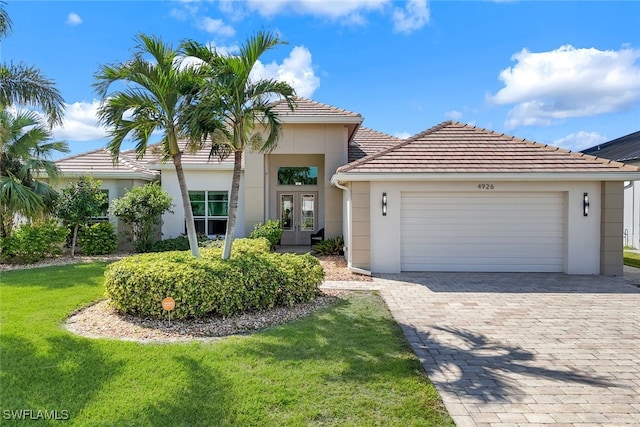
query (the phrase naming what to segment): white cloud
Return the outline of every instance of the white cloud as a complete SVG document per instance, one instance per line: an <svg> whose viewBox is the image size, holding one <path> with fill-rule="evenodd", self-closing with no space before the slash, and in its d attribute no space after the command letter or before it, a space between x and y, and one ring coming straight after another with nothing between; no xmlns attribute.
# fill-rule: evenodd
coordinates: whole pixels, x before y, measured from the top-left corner
<svg viewBox="0 0 640 427"><path fill-rule="evenodd" d="M505 86L494 95L489 97L490 101L499 104L516 104L509 112L505 125L509 130L519 126L550 125L555 121L569 118L591 116L627 110L640 99L640 51L625 47L617 51L603 51L593 48L577 48L567 45L548 52L533 53L525 49L510 58L517 63L513 66L505 69L499 75Z"/></svg>
<svg viewBox="0 0 640 427"><path fill-rule="evenodd" d="M73 12L72 12L68 14L66 24L74 26L79 25L83 22L81 18L77 13Z"/></svg>
<svg viewBox="0 0 640 427"><path fill-rule="evenodd" d="M463 117L463 113L455 110L453 110L444 113L445 117L446 117L452 120L459 120Z"/></svg>
<svg viewBox="0 0 640 427"><path fill-rule="evenodd" d="M394 136L401 139L406 139L414 135L408 132L404 131L402 132L398 132L393 135Z"/></svg>
<svg viewBox="0 0 640 427"><path fill-rule="evenodd" d="M399 33L408 34L425 26L429 22L430 16L430 11L426 0L409 0L406 4L405 8L395 8L393 12L394 30Z"/></svg>
<svg viewBox="0 0 640 427"><path fill-rule="evenodd" d="M308 14L329 17L333 19L342 18L351 18L360 19L360 12L367 11L380 10L390 0L349 0L335 1L313 0L249 0L249 7L264 16L270 17L282 12L294 12L300 14Z"/></svg>
<svg viewBox="0 0 640 427"><path fill-rule="evenodd" d="M570 134L566 136L553 141L553 145L574 151L581 151L607 141L608 138L596 132L579 131L579 132Z"/></svg>
<svg viewBox="0 0 640 427"><path fill-rule="evenodd" d="M198 21L196 25L200 29L212 34L216 34L225 37L230 37L235 35L235 31L233 27L224 23L221 19L215 19L208 17L204 17Z"/></svg>
<svg viewBox="0 0 640 427"><path fill-rule="evenodd" d="M102 127L98 127L97 110L100 104L99 100L94 100L90 103L86 102L77 102L65 105L65 116L63 124L54 128L53 133L55 140L61 140L84 141L106 138L107 134L106 130Z"/></svg>
<svg viewBox="0 0 640 427"><path fill-rule="evenodd" d="M258 61L255 65L251 73L251 79L273 79L286 82L293 86L298 96L307 97L311 97L314 92L320 85L320 79L315 75L312 62L312 56L308 49L302 46L296 46L292 50L287 58L280 64L274 61L267 64Z"/></svg>

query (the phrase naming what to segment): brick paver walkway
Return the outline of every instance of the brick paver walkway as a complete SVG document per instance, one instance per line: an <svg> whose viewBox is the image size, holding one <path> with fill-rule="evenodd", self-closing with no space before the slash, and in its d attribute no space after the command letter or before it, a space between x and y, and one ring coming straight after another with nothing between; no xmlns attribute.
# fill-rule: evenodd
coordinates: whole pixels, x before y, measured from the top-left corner
<svg viewBox="0 0 640 427"><path fill-rule="evenodd" d="M640 425L640 290L632 281L594 276L570 276L558 274L426 273L388 275L367 284L378 289L396 320L400 325L458 426L482 426L501 427L522 425L591 426L609 426ZM348 282L343 287L366 288L367 283ZM326 287L340 287L339 283L328 283Z"/></svg>

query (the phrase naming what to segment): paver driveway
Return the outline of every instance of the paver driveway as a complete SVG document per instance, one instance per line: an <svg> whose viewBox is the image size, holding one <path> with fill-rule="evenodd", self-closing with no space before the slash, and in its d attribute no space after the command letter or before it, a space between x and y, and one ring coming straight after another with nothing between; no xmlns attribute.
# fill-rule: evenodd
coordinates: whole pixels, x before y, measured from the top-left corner
<svg viewBox="0 0 640 427"><path fill-rule="evenodd" d="M411 344L458 426L502 426L550 424L571 426L640 425L640 289L625 280L592 276L571 276L555 274L420 273L387 276L375 279L373 285L377 287Z"/></svg>

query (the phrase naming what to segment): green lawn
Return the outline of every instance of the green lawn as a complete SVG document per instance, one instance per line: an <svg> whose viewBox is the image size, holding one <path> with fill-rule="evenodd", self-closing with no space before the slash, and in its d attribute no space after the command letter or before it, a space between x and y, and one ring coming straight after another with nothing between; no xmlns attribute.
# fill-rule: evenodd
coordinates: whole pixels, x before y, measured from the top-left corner
<svg viewBox="0 0 640 427"><path fill-rule="evenodd" d="M624 251L624 264L630 266L640 268L640 254L632 252Z"/></svg>
<svg viewBox="0 0 640 427"><path fill-rule="evenodd" d="M371 294L354 294L333 306L307 318L250 336L230 337L214 343L166 344L143 344L102 339L87 339L70 334L60 326L70 312L102 297L104 264L93 263L2 273L0 290L0 425L25 425L24 421L7 421L12 410L32 410L35 418L38 410L57 411L60 418L68 414L69 421L32 421L39 425L162 426L377 425L392 426L453 425L436 392L378 296Z"/></svg>

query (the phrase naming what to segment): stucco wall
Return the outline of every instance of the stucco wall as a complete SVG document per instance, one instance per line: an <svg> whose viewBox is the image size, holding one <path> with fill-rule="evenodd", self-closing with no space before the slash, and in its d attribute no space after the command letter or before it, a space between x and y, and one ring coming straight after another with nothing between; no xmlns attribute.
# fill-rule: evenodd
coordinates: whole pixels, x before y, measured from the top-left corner
<svg viewBox="0 0 640 427"><path fill-rule="evenodd" d="M574 183L570 182L526 182L522 183L512 182L501 182L496 184L495 192L565 192L565 249L566 253L565 258L564 272L570 274L600 274L600 203L601 186L599 182ZM388 183L372 182L370 190L371 271L381 273L398 273L401 268L401 213L400 211L402 191L441 191L449 193L477 191L478 182L392 182ZM582 197L584 192L589 193L591 210L588 216L583 215ZM387 193L388 204L387 215L382 217L380 205L383 191Z"/></svg>
<svg viewBox="0 0 640 427"><path fill-rule="evenodd" d="M351 187L352 222L351 239L347 249L351 251L351 260L352 266L366 270L370 270L371 266L371 253L370 249L371 235L371 217L370 182L352 182Z"/></svg>
<svg viewBox="0 0 640 427"><path fill-rule="evenodd" d="M601 186L601 213L600 270L601 274L609 276L623 276L623 215L624 197L623 182L603 182Z"/></svg>
<svg viewBox="0 0 640 427"><path fill-rule="evenodd" d="M265 156L259 153L245 152L245 211L244 218L246 225L246 230L250 231L255 223L277 218L277 209L276 192L282 190L276 184L277 166L308 166L317 165L319 169L318 186L312 191L318 191L320 202L318 216L320 228L325 227L325 237L334 237L342 234L343 216L341 191L330 185L330 179L337 168L347 163L348 130L346 126L337 124L284 124L277 147L272 153Z"/></svg>

